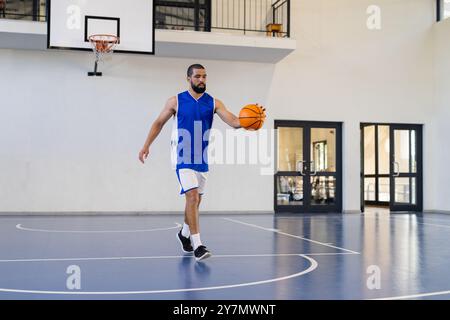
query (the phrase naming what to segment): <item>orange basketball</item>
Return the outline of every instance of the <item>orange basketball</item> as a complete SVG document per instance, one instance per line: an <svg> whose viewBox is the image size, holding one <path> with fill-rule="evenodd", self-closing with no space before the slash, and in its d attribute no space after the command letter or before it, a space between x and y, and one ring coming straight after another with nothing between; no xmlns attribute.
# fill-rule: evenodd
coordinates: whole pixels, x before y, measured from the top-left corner
<svg viewBox="0 0 450 320"><path fill-rule="evenodd" d="M263 126L266 116L265 109L257 104L250 104L242 108L239 114L239 119L241 127L247 130L259 130Z"/></svg>

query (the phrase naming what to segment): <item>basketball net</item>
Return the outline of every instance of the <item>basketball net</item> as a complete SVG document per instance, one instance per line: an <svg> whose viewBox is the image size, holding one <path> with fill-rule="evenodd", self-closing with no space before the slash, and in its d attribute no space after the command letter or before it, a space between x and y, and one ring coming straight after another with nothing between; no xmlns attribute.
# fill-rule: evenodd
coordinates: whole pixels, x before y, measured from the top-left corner
<svg viewBox="0 0 450 320"><path fill-rule="evenodd" d="M101 61L108 55L112 54L115 47L120 41L119 37L113 35L101 34L91 35L88 39L92 46L95 57L95 67L94 72L89 72L88 75L91 76L101 76L102 74L101 72L97 72L98 64Z"/></svg>

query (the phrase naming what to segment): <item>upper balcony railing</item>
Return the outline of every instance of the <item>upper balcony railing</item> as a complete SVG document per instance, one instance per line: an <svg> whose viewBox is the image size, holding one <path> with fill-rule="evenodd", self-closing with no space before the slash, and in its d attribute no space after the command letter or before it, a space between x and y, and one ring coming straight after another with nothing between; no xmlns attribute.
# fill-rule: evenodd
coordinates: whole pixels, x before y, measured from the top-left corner
<svg viewBox="0 0 450 320"><path fill-rule="evenodd" d="M156 28L163 29L205 31L216 31L249 35L266 35L286 37L290 37L290 0L201 0L161 1L155 1L156 7Z"/></svg>
<svg viewBox="0 0 450 320"><path fill-rule="evenodd" d="M248 35L257 35L283 37L290 37L290 0L168 0L155 0L155 28L160 29L234 33ZM46 22L46 0L0 0L0 18L37 21Z"/></svg>

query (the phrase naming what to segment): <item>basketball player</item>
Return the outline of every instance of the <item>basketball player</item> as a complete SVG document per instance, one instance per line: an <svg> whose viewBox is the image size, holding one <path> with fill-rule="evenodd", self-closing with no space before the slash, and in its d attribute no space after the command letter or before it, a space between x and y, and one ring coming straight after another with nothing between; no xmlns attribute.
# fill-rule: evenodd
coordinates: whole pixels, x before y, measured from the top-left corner
<svg viewBox="0 0 450 320"><path fill-rule="evenodd" d="M166 122L172 117L173 121L172 143L172 161L180 186L180 194L185 196L185 218L183 228L177 233L177 238L181 244L183 251L187 253L193 252L197 261L210 257L211 254L201 241L199 223L199 206L204 193L208 169L207 149L209 140L209 131L212 127L213 119L215 112L227 124L236 129L241 127L239 118L230 112L221 101L210 96L206 91L207 74L205 68L199 64L194 64L189 67L187 71L188 90L170 98L158 118L154 121L144 145L139 154L139 158L142 163L147 159L151 145L161 131Z"/></svg>

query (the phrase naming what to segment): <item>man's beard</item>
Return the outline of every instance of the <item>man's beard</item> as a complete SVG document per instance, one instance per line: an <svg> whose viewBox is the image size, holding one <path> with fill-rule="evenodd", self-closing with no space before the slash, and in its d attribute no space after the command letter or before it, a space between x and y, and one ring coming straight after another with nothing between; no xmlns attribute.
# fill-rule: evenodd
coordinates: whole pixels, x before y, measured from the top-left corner
<svg viewBox="0 0 450 320"><path fill-rule="evenodd" d="M194 83L191 82L191 86L194 91L195 92L199 94L201 94L205 92L206 90L206 85L205 83L203 87L196 86Z"/></svg>

